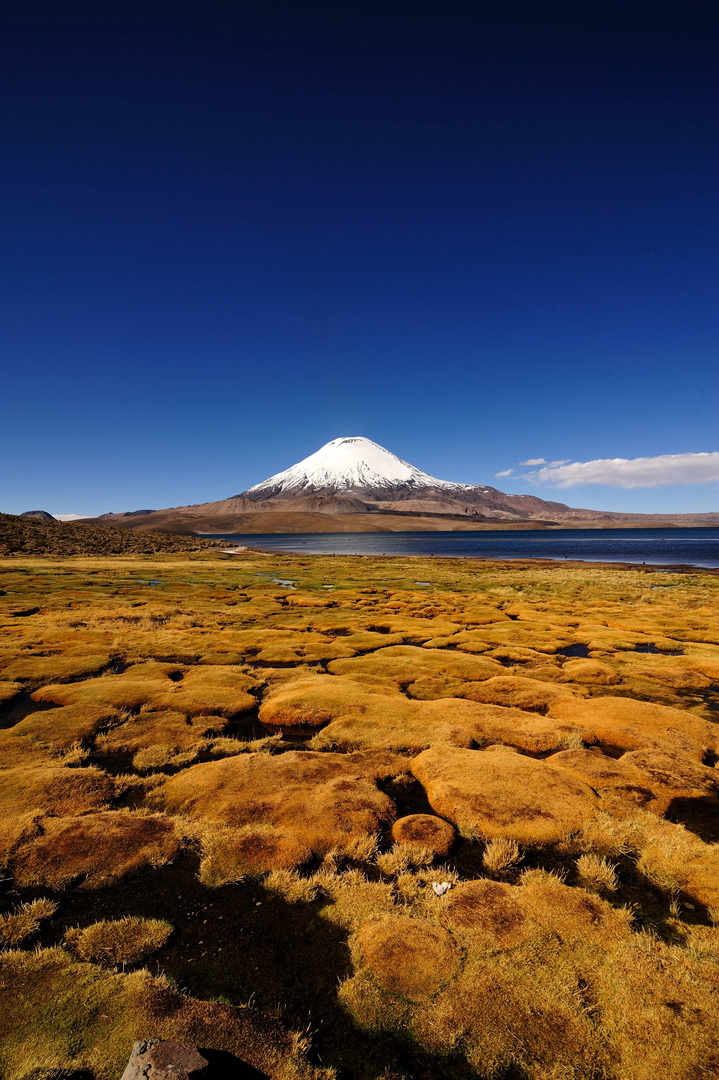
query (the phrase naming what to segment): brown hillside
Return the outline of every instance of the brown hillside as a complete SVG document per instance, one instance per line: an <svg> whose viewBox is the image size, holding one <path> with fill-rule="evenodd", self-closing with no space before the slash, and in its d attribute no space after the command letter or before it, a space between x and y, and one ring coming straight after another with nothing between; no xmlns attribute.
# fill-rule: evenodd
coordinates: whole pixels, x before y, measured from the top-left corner
<svg viewBox="0 0 719 1080"><path fill-rule="evenodd" d="M0 555L35 555L42 554L57 555L100 554L153 554L163 552L186 552L215 546L216 542L189 536L171 535L146 531L136 533L106 524L99 525L91 522L65 522L43 520L0 513Z"/></svg>

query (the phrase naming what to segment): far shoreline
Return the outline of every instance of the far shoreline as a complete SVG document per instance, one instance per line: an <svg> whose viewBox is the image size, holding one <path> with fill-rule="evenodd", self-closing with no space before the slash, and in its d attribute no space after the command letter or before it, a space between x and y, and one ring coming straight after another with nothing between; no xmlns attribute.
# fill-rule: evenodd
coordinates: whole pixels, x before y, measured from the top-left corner
<svg viewBox="0 0 719 1080"><path fill-rule="evenodd" d="M511 562L513 569L517 569L517 563L525 563L528 570L539 567L552 568L561 565L568 567L598 567L628 571L678 573L698 573L715 575L719 574L719 567L704 567L693 564L663 564L570 559L545 557L511 556L499 557L472 555L446 555L351 553L309 552L305 553L275 548L265 548L257 546L246 546L236 552L226 551L221 554L240 554L249 553L265 555L298 556L305 558L380 559L394 560L401 559L432 560L437 563L447 560L455 561L461 559L475 562L495 564Z"/></svg>

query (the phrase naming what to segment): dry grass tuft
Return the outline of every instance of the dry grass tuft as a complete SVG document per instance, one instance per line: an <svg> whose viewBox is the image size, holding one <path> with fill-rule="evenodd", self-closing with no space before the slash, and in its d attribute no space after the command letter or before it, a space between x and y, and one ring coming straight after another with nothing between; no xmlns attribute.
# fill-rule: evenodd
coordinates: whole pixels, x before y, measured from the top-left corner
<svg viewBox="0 0 719 1080"><path fill-rule="evenodd" d="M224 736L212 740L208 748L212 757L227 757L247 753L261 753L272 754L281 750L283 740L281 732L256 740L242 740L236 737Z"/></svg>
<svg viewBox="0 0 719 1080"><path fill-rule="evenodd" d="M318 880L304 877L294 870L272 870L264 879L263 884L265 889L279 895L288 903L309 902L317 898L319 891Z"/></svg>
<svg viewBox="0 0 719 1080"><path fill-rule="evenodd" d="M618 882L616 868L604 858L590 854L586 854L579 857L576 862L579 884L584 888L597 893L616 891Z"/></svg>
<svg viewBox="0 0 719 1080"><path fill-rule="evenodd" d="M371 881L359 870L347 870L339 873L329 868L321 869L311 879L323 896L331 902L321 910L322 917L353 931L358 929L369 920L383 914L391 912L395 910L392 884L379 881Z"/></svg>
<svg viewBox="0 0 719 1080"><path fill-rule="evenodd" d="M379 838L378 834L367 836L358 836L352 837L342 845L342 852L347 858L355 860L359 862L369 862L373 860L377 853Z"/></svg>
<svg viewBox="0 0 719 1080"><path fill-rule="evenodd" d="M523 858L519 846L516 841L503 838L497 838L488 843L483 854L483 865L489 873L498 876L505 874L516 867Z"/></svg>
<svg viewBox="0 0 719 1080"><path fill-rule="evenodd" d="M634 822L630 819L618 819L607 813L602 812L582 823L580 830L573 836L565 838L565 845L568 849L610 857L618 857L635 853L638 849L639 840Z"/></svg>
<svg viewBox="0 0 719 1080"><path fill-rule="evenodd" d="M13 947L18 945L35 933L43 920L51 918L58 908L58 904L48 898L43 898L20 904L13 912L0 916L0 944L5 947Z"/></svg>
<svg viewBox="0 0 719 1080"><path fill-rule="evenodd" d="M127 964L134 965L164 945L172 932L172 926L164 920L126 917L115 920L109 920L97 922L83 929L73 928L66 933L65 942L79 959L93 961L109 966Z"/></svg>
<svg viewBox="0 0 719 1080"><path fill-rule="evenodd" d="M382 873L388 876L395 876L406 871L409 865L406 854L403 850L401 845L397 845L392 850L378 855L375 861L377 866Z"/></svg>

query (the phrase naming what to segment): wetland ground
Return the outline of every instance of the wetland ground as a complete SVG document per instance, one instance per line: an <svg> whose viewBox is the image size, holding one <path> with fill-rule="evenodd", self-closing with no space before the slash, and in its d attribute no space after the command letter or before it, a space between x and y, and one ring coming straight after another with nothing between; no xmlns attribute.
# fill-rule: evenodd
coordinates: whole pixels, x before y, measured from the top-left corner
<svg viewBox="0 0 719 1080"><path fill-rule="evenodd" d="M574 563L296 555L204 550L148 554L18 555L0 560L0 976L0 1078L119 1077L134 1040L158 1033L229 1055L278 1080L396 1080L429 1077L535 1080L687 1080L718 1075L719 968L719 576L698 569L674 573Z"/></svg>

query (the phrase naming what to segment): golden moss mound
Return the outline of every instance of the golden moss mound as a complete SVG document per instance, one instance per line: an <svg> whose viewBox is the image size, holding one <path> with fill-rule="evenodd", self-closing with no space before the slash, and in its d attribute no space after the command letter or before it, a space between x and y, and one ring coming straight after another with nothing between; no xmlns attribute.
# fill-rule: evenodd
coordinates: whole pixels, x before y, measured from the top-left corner
<svg viewBox="0 0 719 1080"><path fill-rule="evenodd" d="M104 753L131 753L135 755L133 762L135 768L143 769L172 763L186 754L189 760L206 745L207 738L222 733L227 722L223 717L197 717L191 720L181 712L148 710L130 718L124 723L97 739L97 748Z"/></svg>
<svg viewBox="0 0 719 1080"><path fill-rule="evenodd" d="M552 704L569 699L573 696L571 691L567 688L533 679L514 676L502 675L488 679L481 683L466 683L457 690L459 695L480 703L502 705L531 711L546 711Z"/></svg>
<svg viewBox="0 0 719 1080"><path fill-rule="evenodd" d="M461 830L472 829L485 838L505 837L530 846L556 842L568 831L579 828L584 819L597 811L598 800L589 785L550 765L502 748L476 751L447 747L433 747L419 755L412 763L412 772L423 785L432 808L451 821Z"/></svg>
<svg viewBox="0 0 719 1080"><path fill-rule="evenodd" d="M270 871L290 870L309 859L312 853L312 846L300 833L286 828L278 828L263 823L236 828L223 826L201 829L200 834L203 855L200 868L200 878L204 884L213 887L240 881L249 876L257 876Z"/></svg>
<svg viewBox="0 0 719 1080"><path fill-rule="evenodd" d="M376 787L375 779L392 773L394 763L389 755L363 754L342 755L291 751L276 757L259 754L247 754L186 769L153 791L150 801L169 812L232 826L267 825L280 828L299 842L298 850L322 852L372 835L394 819L394 803ZM277 867L287 866L285 845L281 847L282 858Z"/></svg>
<svg viewBox="0 0 719 1080"><path fill-rule="evenodd" d="M418 752L433 745L450 745L470 748L497 742L535 753L558 749L581 736L581 730L577 725L514 708L483 704L454 697L441 697L429 700L409 700L402 694L387 693L385 687L367 687L336 676L330 679L317 679L305 691L288 687L286 694L272 695L259 714L267 723L280 722L295 709L298 717L310 715L310 709L316 717L329 717L329 722L312 740L312 749L387 749ZM335 681L345 684L333 693Z"/></svg>
<svg viewBox="0 0 719 1080"><path fill-rule="evenodd" d="M631 938L631 915L628 911L615 909L611 904L592 893L577 887L569 887L549 873L529 870L524 872L514 893L528 918L538 927L550 931L563 941L570 942L576 939L608 948L619 941Z"/></svg>
<svg viewBox="0 0 719 1080"><path fill-rule="evenodd" d="M453 846L455 839L455 831L451 824L436 816L425 814L413 814L398 819L392 826L391 834L395 843L411 845L431 851L438 856L447 855Z"/></svg>
<svg viewBox="0 0 719 1080"><path fill-rule="evenodd" d="M78 814L101 808L107 804L113 793L113 783L105 773L94 767L77 769L38 766L0 770L0 813L8 815L34 811L65 815Z"/></svg>
<svg viewBox="0 0 719 1080"><path fill-rule="evenodd" d="M132 665L126 673L104 675L98 678L78 683L49 685L33 693L34 700L64 705L96 705L121 709L136 710L144 706L178 711L192 716L215 714L231 717L248 712L256 706L256 700L246 689L254 685L254 680L232 667L202 665L187 671L182 665L151 662Z"/></svg>
<svg viewBox="0 0 719 1080"><path fill-rule="evenodd" d="M391 993L416 1001L428 998L456 974L459 964L459 952L450 934L441 928L425 922L401 916L387 916L372 921L363 926L357 935L363 961L383 988Z"/></svg>
<svg viewBox="0 0 719 1080"><path fill-rule="evenodd" d="M669 810L674 800L695 801L708 813L719 813L719 775L716 770L699 764L695 757L685 753L650 749L626 752L618 761L608 757L595 750L579 750L563 751L550 757L552 765L569 770L584 779L600 792L607 805L615 808L643 806L661 815Z"/></svg>
<svg viewBox="0 0 719 1080"><path fill-rule="evenodd" d="M20 843L10 858L10 866L18 884L59 888L78 880L87 889L110 884L130 874L171 861L178 852L179 844L172 822L162 817L116 811L87 814L79 817L44 818L39 824L40 834Z"/></svg>
<svg viewBox="0 0 719 1080"><path fill-rule="evenodd" d="M14 726L12 733L16 736L23 736L36 745L50 747L57 751L66 750L78 743L87 743L101 730L116 720L117 714L114 709L95 705L75 705L62 708L44 710L31 714Z"/></svg>
<svg viewBox="0 0 719 1080"><path fill-rule="evenodd" d="M503 672L502 666L495 660L438 649L419 648L411 645L404 645L379 649L365 656L332 661L327 669L334 674L354 678L371 676L383 678L406 690L411 696L424 697L449 697L458 686L467 681L488 679Z"/></svg>
<svg viewBox="0 0 719 1080"><path fill-rule="evenodd" d="M77 679L98 673L110 663L110 655L106 652L90 654L82 648L76 649L68 649L64 655L18 658L4 668L3 676L8 679L38 682Z"/></svg>
<svg viewBox="0 0 719 1080"><path fill-rule="evenodd" d="M262 723L272 726L305 726L320 727L333 720L345 718L357 718L372 720L397 710L404 716L410 712L411 707L404 697L398 693L391 696L377 688L360 684L348 678L314 676L310 678L291 679L282 683L272 692L265 696L259 711L259 718Z"/></svg>
<svg viewBox="0 0 719 1080"><path fill-rule="evenodd" d="M448 897L444 920L447 925L480 932L490 938L494 944L504 948L523 939L528 933L527 916L517 898L517 889L506 884L483 879L464 883L452 890Z"/></svg>
<svg viewBox="0 0 719 1080"><path fill-rule="evenodd" d="M171 925L163 920L127 917L115 920L104 920L83 928L74 928L66 933L65 942L79 959L96 961L105 965L136 964L165 944L172 931Z"/></svg>
<svg viewBox="0 0 719 1080"><path fill-rule="evenodd" d="M587 699L570 699L554 703L550 709L549 716L582 725L600 743L628 750L671 747L693 755L700 761L707 749L715 750L719 744L719 728L691 713L657 704L620 697L609 696Z"/></svg>

